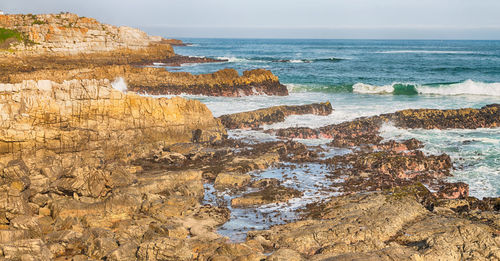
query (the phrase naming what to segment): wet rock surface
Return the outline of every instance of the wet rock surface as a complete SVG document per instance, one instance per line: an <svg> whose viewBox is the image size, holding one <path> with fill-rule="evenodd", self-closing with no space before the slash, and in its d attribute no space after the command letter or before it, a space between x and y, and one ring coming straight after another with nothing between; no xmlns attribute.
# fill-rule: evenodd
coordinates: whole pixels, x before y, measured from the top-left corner
<svg viewBox="0 0 500 261"><path fill-rule="evenodd" d="M452 163L448 155L425 155L418 150L422 145L418 140L386 141L340 151L329 146L309 146L293 141L250 143L240 140L221 138L195 142L191 136L182 143L156 142L123 148L131 153L125 161L118 150L105 150L101 147L75 147L72 152L46 149L40 144L34 155L9 160L13 152L4 154L5 163L2 167L0 192L5 194L0 213L0 253L4 258L59 259L146 260L308 260L396 259L458 259L462 256L473 259L498 259L500 246L498 221L500 206L497 198L480 200L468 197L466 183L446 183L443 178L449 176ZM244 236L232 241L223 235L233 236L235 232Z"/></svg>
<svg viewBox="0 0 500 261"><path fill-rule="evenodd" d="M229 129L246 129L250 128L254 129L265 124L271 124L284 121L287 116L294 115L314 114L315 115L326 116L332 113L333 109L329 101L324 103L320 103L294 106L276 106L268 108L247 112L238 113L220 116L219 118L224 126Z"/></svg>
<svg viewBox="0 0 500 261"><path fill-rule="evenodd" d="M274 249L293 249L311 260L340 260L367 259L382 259L386 260L395 259L443 259L458 260L464 256L471 259L484 260L498 258L500 247L494 228L479 222L475 222L459 217L452 211L447 215L426 209L412 193L402 193L411 190L406 189L402 191L357 194L333 198L318 208L313 208L308 214L312 216L305 220L284 225L276 226L268 230L249 233L250 238L262 237L266 240L270 241Z"/></svg>
<svg viewBox="0 0 500 261"><path fill-rule="evenodd" d="M332 145L339 147L345 147L356 146L366 144L378 144L383 138L378 135L380 129L384 123L393 124L394 126L403 128L444 129L454 128L461 129L492 128L500 126L500 105L496 104L490 104L479 109L465 108L467 109L444 110L422 109L414 109L399 111L394 113L384 114L377 116L360 118L349 122L325 126L315 129L305 127L297 128L291 128L267 131L270 133L275 133L278 137L291 138L313 139L316 138L333 138Z"/></svg>
<svg viewBox="0 0 500 261"><path fill-rule="evenodd" d="M161 95L167 89L174 93L191 89L216 95L238 96L267 91L285 96L285 90L274 75L264 70L250 71L241 76L234 70L226 70L210 75L173 74L157 68L137 68L128 65L146 63L160 57L181 61L182 57L175 56L169 44L125 27L122 36L100 60L97 54L76 55L74 68L64 55L43 69L42 62L57 56L41 55L39 60L11 60L13 67L2 67L2 79L12 84L0 84L0 224L0 259L17 260L380 260L500 260L500 198L477 199L469 196L467 183L447 183L445 178L451 175L453 161L448 155L427 155L418 150L424 145L416 139L403 141L383 140L379 130L387 121L401 128L477 128L498 127L498 104L477 109L441 110L407 110L314 129L294 128L275 131L280 136L287 138L333 138L331 144L310 146L291 140L266 142L229 139L222 123L201 103L180 98L158 99L117 91L111 87L110 78L124 72L130 87L142 91L135 81L144 81ZM0 24L51 23L60 18L63 26L74 20L77 26L67 32L79 31L73 43L63 37L66 29L56 28L52 31L47 26L19 27L32 37L54 38L46 43L62 49L73 47L85 38L84 23L95 25L95 20L65 15L60 16L18 16L13 20L0 15ZM307 113L326 115L332 112L331 105L327 103L294 107L280 107L221 118L228 128L254 128L262 124L280 121L289 115ZM156 48L145 38L159 42ZM127 48L117 51L122 44Z"/></svg>

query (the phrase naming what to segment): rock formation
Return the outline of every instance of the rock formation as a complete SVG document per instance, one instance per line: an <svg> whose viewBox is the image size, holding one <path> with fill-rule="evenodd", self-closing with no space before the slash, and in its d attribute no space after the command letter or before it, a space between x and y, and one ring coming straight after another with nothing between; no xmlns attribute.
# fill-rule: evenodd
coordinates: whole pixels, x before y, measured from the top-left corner
<svg viewBox="0 0 500 261"><path fill-rule="evenodd" d="M25 153L34 152L40 148L58 152L79 151L90 148L100 148L114 150L123 145L133 146L137 144L152 143L160 141L168 143L188 142L194 139L201 141L220 139L225 132L220 123L213 118L210 111L200 102L179 98L167 99L156 99L143 97L133 94L124 94L112 88L109 80L72 80L60 84L49 81L25 81L19 84L0 84L2 126L0 130L0 153Z"/></svg>
<svg viewBox="0 0 500 261"><path fill-rule="evenodd" d="M143 32L137 29L124 26L119 27L100 23L93 18L81 17L75 14L67 13L61 13L59 14L50 14L32 15L28 14L6 15L0 15L0 27L15 30L26 36L26 39L33 43L28 45L21 43L11 46L16 50L24 52L49 53L87 53L109 51L123 48L136 49L141 49L146 47L153 43L162 41L162 38L158 36L150 36Z"/></svg>
<svg viewBox="0 0 500 261"><path fill-rule="evenodd" d="M127 83L129 91L154 95L169 95L188 94L214 96L239 96L264 94L269 95L288 95L287 87L279 83L278 78L269 71L261 69L246 71L241 76L235 69L224 69L214 73L195 75L189 73L179 72L169 72L162 68L138 67L124 65L122 66L109 66L60 70L43 70L25 73L10 73L0 77L5 82L11 82L16 83L26 79L32 79L36 80L47 79L54 81L58 81L74 79L107 79L112 81L119 77L124 78Z"/></svg>
<svg viewBox="0 0 500 261"><path fill-rule="evenodd" d="M264 124L271 124L284 121L287 116L294 115L298 115L311 114L325 116L331 114L333 110L330 102L323 103L320 103L303 105L293 106L278 106L246 112L224 115L220 116L219 118L224 126L229 129L234 129L257 128Z"/></svg>
<svg viewBox="0 0 500 261"><path fill-rule="evenodd" d="M485 221L470 221L445 205L451 201L440 201L441 206L428 211L421 202L428 192L423 186L418 187L405 187L391 191L365 194L357 194L331 198L328 202L313 207L306 213L311 217L303 221L277 226L265 231L250 232L250 239L258 239L275 249L288 250L287 256L294 256L299 260L459 260L463 259L480 260L492 260L500 258L500 247L496 227ZM420 195L413 192L420 191Z"/></svg>
<svg viewBox="0 0 500 261"><path fill-rule="evenodd" d="M456 128L461 129L492 128L500 126L500 105L496 104L491 104L478 109L467 108L463 109L447 110L425 109L414 109L406 110L370 117L361 118L348 122L326 126L315 129L305 127L299 128L291 128L276 130L276 135L281 137L294 138L333 138L333 145L340 147L346 147L367 144L377 144L383 139L378 134L379 130L384 123L390 123L397 127L406 128L441 129Z"/></svg>
<svg viewBox="0 0 500 261"><path fill-rule="evenodd" d="M246 71L241 77L236 70L226 69L212 74L200 75L168 72L161 68L133 67L154 62L171 62L202 61L176 55L170 45L183 43L149 36L135 29L105 25L72 14L0 16L0 27L9 28L9 41L0 43L13 49L0 55L0 260L351 260L356 259L415 260L500 260L499 220L500 202L498 198L477 199L469 197L467 184L445 182L453 165L449 155L426 155L418 150L423 144L417 140L383 142L378 132L386 121L404 128L470 128L499 126L499 105L491 105L480 109L442 110L407 110L314 129L294 128L277 131L278 135L288 137L333 137L331 145L349 148L349 153L327 157L328 146L308 146L294 141L252 142L227 138L226 128L256 128L261 125L282 121L289 115L309 113L326 116L333 111L330 103L295 106L282 106L214 118L206 106L199 102L180 98L150 98L133 93L166 94L184 93L233 96L257 94L287 95L286 89L271 72L264 70ZM244 242L232 242L216 232L220 226L235 218L239 211L260 217L276 226L249 232ZM282 217L279 208L309 199L314 191L340 195L321 202L314 202L288 218ZM322 180L316 180L318 173L304 172L314 183L313 189L302 190L293 170L310 164L320 165ZM273 167L273 178L260 178L258 172ZM129 92L117 82L110 83L118 77L126 79ZM265 203L277 209L258 216Z"/></svg>
<svg viewBox="0 0 500 261"><path fill-rule="evenodd" d="M194 75L187 73L171 73L162 68L141 67L144 65L150 66L155 63L172 66L179 66L185 63L224 62L217 59L181 56L176 54L170 44L183 45L182 41L154 36L150 36L140 30L128 27L120 27L99 23L95 19L82 17L68 13L61 14L33 15L0 15L0 29L13 31L14 36L0 43L6 46L7 51L0 52L0 83L18 83L24 80L51 80L60 83L65 80L78 79L104 79L113 80L118 77L124 77L129 84L129 89L136 92L161 95L170 94L177 95L182 93L200 95L222 96L265 95L288 95L287 88L279 82L278 78L269 71L260 69L247 71L240 76L236 70L228 69L205 75Z"/></svg>

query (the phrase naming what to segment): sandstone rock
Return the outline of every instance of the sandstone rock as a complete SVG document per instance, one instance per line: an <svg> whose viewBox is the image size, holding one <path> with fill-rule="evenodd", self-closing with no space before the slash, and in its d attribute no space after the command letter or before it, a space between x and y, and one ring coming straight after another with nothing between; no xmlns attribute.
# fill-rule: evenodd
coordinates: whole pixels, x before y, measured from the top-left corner
<svg viewBox="0 0 500 261"><path fill-rule="evenodd" d="M195 254L192 252L184 241L178 239L168 238L160 238L153 241L142 243L139 247L137 252L137 256L138 260L192 260Z"/></svg>
<svg viewBox="0 0 500 261"><path fill-rule="evenodd" d="M278 179L270 178L266 178L257 180L251 182L250 186L254 188L264 188L270 186L275 186L275 187L280 185L280 181Z"/></svg>
<svg viewBox="0 0 500 261"><path fill-rule="evenodd" d="M8 15L0 15L0 27L14 29L25 35L27 39L37 44L16 46L18 50L34 50L38 52L51 52L84 53L100 51L108 51L123 47L134 48L139 48L147 46L152 43L161 41L162 37L152 37L137 29L123 26L119 27L100 23L93 18L80 17L75 14L66 13L61 14L23 15L24 14Z"/></svg>
<svg viewBox="0 0 500 261"><path fill-rule="evenodd" d="M349 245L364 242L363 252L379 249L381 244L377 242L388 240L402 229L406 223L410 222L429 212L411 197L398 198L380 194L373 194L361 195L355 195L332 198L318 214L321 220L307 220L273 227L269 231L249 233L250 238L256 235L261 235L273 242L276 248L286 248L293 249L305 255L312 255L321 249L333 245L343 243ZM342 254L342 250L340 249L336 254Z"/></svg>
<svg viewBox="0 0 500 261"><path fill-rule="evenodd" d="M2 253L3 251L3 257L8 260L41 260L45 261L52 260L52 255L47 247L42 240L38 239L29 239L25 240L12 241L6 244L1 244L0 247Z"/></svg>
<svg viewBox="0 0 500 261"><path fill-rule="evenodd" d="M0 60L0 64L5 64L5 71L0 70L0 82L13 83L18 83L27 79L38 80L51 80L55 82L61 82L65 80L82 79L107 79L112 81L120 77L124 79L127 84L127 89L134 92L158 95L175 94L173 95L186 94L216 96L240 96L264 94L269 95L288 95L287 87L280 83L278 77L267 70L259 69L244 72L242 76L234 69L225 69L212 73L195 75L185 72L169 72L163 68L141 67L130 66L136 59L138 64L155 59L148 56L147 50L140 50L135 55L125 61L120 60L115 57L129 57L131 54L123 54L115 52L108 54L101 54L93 60L89 57L69 57L63 56L59 58L29 58L31 66L40 66L41 68L17 68L26 65L25 63L13 64L12 59L4 61ZM37 65L37 59L48 62L52 60L59 61L59 65L53 61L49 63L54 69L45 69L42 61ZM195 62L184 58L174 62L182 63ZM174 58L164 58L160 55L163 62L173 62ZM11 72L9 68L17 69Z"/></svg>
<svg viewBox="0 0 500 261"><path fill-rule="evenodd" d="M276 251L270 255L266 258L266 261L300 261L304 260L301 255L297 252L291 249L281 248Z"/></svg>
<svg viewBox="0 0 500 261"><path fill-rule="evenodd" d="M411 152L397 153L390 151L380 151L376 152L357 152L340 156L339 155L323 161L332 167L333 171L330 177L334 179L341 179L340 183L342 183L341 190L348 193L352 192L369 191L386 189L418 183L422 183L427 185L431 185L437 182L445 182L440 180L450 175L450 171L452 166L451 159L448 155L443 154L438 156L430 155L428 156L419 151Z"/></svg>
<svg viewBox="0 0 500 261"><path fill-rule="evenodd" d="M217 189L234 188L240 188L246 185L250 182L251 178L252 177L248 174L228 173L220 173L215 180L214 185Z"/></svg>
<svg viewBox="0 0 500 261"><path fill-rule="evenodd" d="M106 258L106 260L116 261L127 260L136 260L136 254L138 247L134 242L130 242L120 246L116 249L111 252Z"/></svg>
<svg viewBox="0 0 500 261"><path fill-rule="evenodd" d="M469 187L466 183L460 182L456 183L450 183L446 184L436 193L437 197L450 199L454 199L461 198L459 199L467 198L469 195Z"/></svg>
<svg viewBox="0 0 500 261"><path fill-rule="evenodd" d="M220 116L219 118L224 126L229 129L256 128L264 124L270 124L284 121L287 116L294 115L312 114L317 115L326 116L332 113L333 109L329 101L324 103L320 103L294 106L278 106L246 112L224 115Z"/></svg>
<svg viewBox="0 0 500 261"><path fill-rule="evenodd" d="M216 140L226 133L221 126L211 115L210 111L203 105L196 101L189 101L181 98L163 99L146 98L131 94L124 94L111 88L109 81L73 80L62 84L52 83L52 92L40 91L38 82L26 81L20 84L4 84L2 88L9 88L16 91L3 92L1 116L4 122L10 122L0 127L0 135L3 141L0 145L0 153L28 153L43 149L59 152L79 151L100 148L117 152L119 147L125 144L129 145L159 142L171 143L192 141L195 130L201 130L197 138L200 141Z"/></svg>
<svg viewBox="0 0 500 261"><path fill-rule="evenodd" d="M225 260L225 258L229 258L229 260L254 261L261 260L266 256L258 252L254 248L247 244L241 243L232 244L226 243L219 247L215 251L215 255L211 257L211 259L218 260Z"/></svg>
<svg viewBox="0 0 500 261"><path fill-rule="evenodd" d="M500 243L495 236L495 227L490 222L482 223L465 219L452 214L441 214L440 211L430 212L421 205L421 195L409 186L395 189L391 192L356 194L331 198L330 201L308 210L310 219L273 227L266 231L253 231L248 233L249 238L263 237L272 242L274 249L292 249L297 251L309 260L458 260L462 258L474 260L485 260L498 258Z"/></svg>
<svg viewBox="0 0 500 261"><path fill-rule="evenodd" d="M465 219L447 218L430 216L425 219L407 228L404 235L398 237L397 241L401 242L406 245L414 246L415 249L420 250L424 259L433 259L435 260L445 258L451 260L467 259L476 260L492 260L500 258L500 242L493 237L491 228L485 225L475 224Z"/></svg>

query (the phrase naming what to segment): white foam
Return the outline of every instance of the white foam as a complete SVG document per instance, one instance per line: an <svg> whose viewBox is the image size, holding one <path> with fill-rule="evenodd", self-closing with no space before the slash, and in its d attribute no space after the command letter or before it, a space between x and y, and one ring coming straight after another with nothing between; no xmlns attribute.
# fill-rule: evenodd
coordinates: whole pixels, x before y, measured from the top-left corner
<svg viewBox="0 0 500 261"><path fill-rule="evenodd" d="M235 56L228 57L224 57L224 56L222 57L217 57L217 59L223 60L227 60L227 62L232 63L241 62L245 62L249 61L248 59L233 57Z"/></svg>
<svg viewBox="0 0 500 261"><path fill-rule="evenodd" d="M407 53L420 54L473 54L476 52L466 51L462 51L442 50L394 50L392 51L383 51L377 52L375 53L386 54L403 54Z"/></svg>
<svg viewBox="0 0 500 261"><path fill-rule="evenodd" d="M306 61L302 60L291 60L288 62L293 63L303 63Z"/></svg>
<svg viewBox="0 0 500 261"><path fill-rule="evenodd" d="M361 83L357 83L353 85L353 92L357 93L372 94L378 94L391 93L395 90L394 89L393 85L395 84L379 86Z"/></svg>
<svg viewBox="0 0 500 261"><path fill-rule="evenodd" d="M416 86L417 91L422 94L427 94L450 95L472 95L495 96L500 96L500 83L492 83L476 82L469 79L461 83L452 84L448 85L430 86Z"/></svg>
<svg viewBox="0 0 500 261"><path fill-rule="evenodd" d="M460 83L450 84L444 84L433 86L408 83L409 84L401 83L393 83L389 85L384 85L380 86L361 83L357 83L353 85L353 92L367 94L388 94L394 92L396 84L400 84L414 86L416 91L420 94L439 95L469 95L492 96L500 96L500 83L492 83L476 82L470 79Z"/></svg>
<svg viewBox="0 0 500 261"><path fill-rule="evenodd" d="M125 78L119 77L115 79L111 84L113 88L124 93L128 92L127 91L127 85L124 79Z"/></svg>

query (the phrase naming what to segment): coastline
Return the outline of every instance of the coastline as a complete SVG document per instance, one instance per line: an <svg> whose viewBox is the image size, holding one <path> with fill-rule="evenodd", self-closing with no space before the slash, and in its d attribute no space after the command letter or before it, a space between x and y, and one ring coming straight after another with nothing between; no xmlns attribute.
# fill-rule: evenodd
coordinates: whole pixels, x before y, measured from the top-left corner
<svg viewBox="0 0 500 261"><path fill-rule="evenodd" d="M399 110L393 113L355 119L320 127L266 128L265 124L280 124L291 116L314 115L322 119L336 113L336 101L312 104L281 106L215 117L204 103L179 97L162 98L141 96L182 94L234 97L253 95L288 96L288 90L270 70L250 68L241 75L232 68L208 74L194 74L149 67L155 62L177 66L184 63L210 63L222 60L182 56L175 53L170 44L183 45L182 42L151 37L137 30L103 25L92 19L66 14L13 17L13 21L24 21L19 31L27 34L30 41L44 39L33 48L22 43L12 52L0 53L0 99L2 123L0 127L0 192L3 196L0 205L0 256L9 259L60 260L98 259L113 260L329 260L384 259L424 260L441 259L500 259L500 197L479 199L470 196L467 183L447 181L453 167L453 159L448 155L429 155L421 152L424 142L417 139L385 140L381 131L388 122L401 129L499 128L500 124L500 104L490 104L479 109L467 108L452 110L430 109ZM251 129L274 135L274 141L249 140L227 137L230 129ZM67 30L80 32L81 36L96 40L95 44L80 45L66 34ZM296 140L320 137L330 141L327 145L309 145ZM97 36L107 33L121 35L110 44L102 44ZM10 18L0 14L0 27L14 28ZM119 90L112 81L120 77L127 83ZM105 28L88 36L88 29ZM59 29L48 30L59 22ZM75 54L67 49L82 51Z"/></svg>

